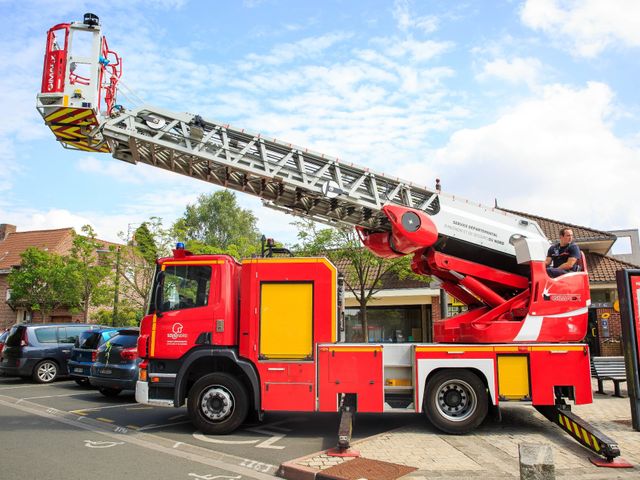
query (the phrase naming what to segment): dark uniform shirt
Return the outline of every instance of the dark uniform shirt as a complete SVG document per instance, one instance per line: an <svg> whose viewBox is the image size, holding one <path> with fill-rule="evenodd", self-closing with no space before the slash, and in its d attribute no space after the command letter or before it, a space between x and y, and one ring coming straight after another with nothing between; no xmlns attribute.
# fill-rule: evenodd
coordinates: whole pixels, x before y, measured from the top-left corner
<svg viewBox="0 0 640 480"><path fill-rule="evenodd" d="M575 258L579 261L581 257L579 248L575 243L571 243L563 247L560 243L556 243L549 248L547 256L552 258L551 267L556 268L565 263L571 257ZM571 270L573 271L577 271L578 267L577 262Z"/></svg>

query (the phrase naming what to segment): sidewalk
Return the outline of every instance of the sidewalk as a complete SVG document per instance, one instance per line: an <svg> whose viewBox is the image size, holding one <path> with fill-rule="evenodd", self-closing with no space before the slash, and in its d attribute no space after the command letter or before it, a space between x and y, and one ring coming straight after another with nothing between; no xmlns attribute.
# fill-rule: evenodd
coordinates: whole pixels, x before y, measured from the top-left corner
<svg viewBox="0 0 640 480"><path fill-rule="evenodd" d="M558 427L544 418L532 406L512 404L502 406L502 422L488 419L481 427L471 434L460 436L447 435L435 430L421 417L416 416L416 425L405 427L352 443L352 449L360 451L362 458L413 467L417 469L401 478L418 480L430 478L458 480L463 478L502 479L519 479L518 445L524 442L549 444L553 451L557 478L606 479L640 479L640 433L632 429L629 399L594 394L594 404L571 407L573 411L617 442L621 451L621 457L635 466L630 469L600 468L589 463L590 451L580 445ZM327 456L323 451L282 464L279 475L290 480L311 480L320 472L335 465L352 460Z"/></svg>

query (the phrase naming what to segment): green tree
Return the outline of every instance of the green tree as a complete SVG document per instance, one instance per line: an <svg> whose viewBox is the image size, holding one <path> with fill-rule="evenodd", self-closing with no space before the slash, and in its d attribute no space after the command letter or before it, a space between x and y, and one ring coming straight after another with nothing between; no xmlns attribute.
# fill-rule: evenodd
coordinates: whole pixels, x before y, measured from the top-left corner
<svg viewBox="0 0 640 480"><path fill-rule="evenodd" d="M392 259L387 259L376 256L367 249L363 247L354 228L319 228L317 224L310 220L301 220L292 224L298 229L298 238L301 242L292 248L297 255L325 256L338 266L344 276L345 288L353 294L359 305L362 329L364 337L363 341L368 341L368 327L367 306L370 301L382 287L384 277L388 275L396 275L401 278L412 277L427 282L431 279L415 275L411 270L409 256Z"/></svg>
<svg viewBox="0 0 640 480"><path fill-rule="evenodd" d="M21 265L9 273L8 282L11 292L10 302L14 305L24 306L31 312L40 312L43 324L54 310L63 307L74 309L78 308L82 302L80 282L75 270L76 266L66 258L58 254L41 250L31 246L21 254Z"/></svg>
<svg viewBox="0 0 640 480"><path fill-rule="evenodd" d="M164 228L161 217L152 217L136 228L131 239L127 238L123 232L119 236L128 244L112 254L114 269L119 275L118 282L113 282L114 286L118 285L118 307L117 318L113 319L113 313L105 310L98 313L101 322L108 321L109 324L126 325L136 325L142 318L150 290L152 286L156 259L160 257L170 255L172 241L170 232ZM112 291L112 299L116 293ZM119 268L114 267L119 262Z"/></svg>
<svg viewBox="0 0 640 480"><path fill-rule="evenodd" d="M184 214L174 225L173 230L177 238L181 238L188 243L188 248L195 253L227 253L242 257L247 257L260 251L260 235L256 227L257 218L250 210L241 208L238 204L234 193L226 190L221 190L210 194L200 195L196 203L192 205L188 205Z"/></svg>
<svg viewBox="0 0 640 480"><path fill-rule="evenodd" d="M86 324L89 318L89 310L92 304L101 305L109 302L110 282L106 282L110 272L110 267L103 264L98 257L98 250L103 249L103 244L96 239L96 235L90 225L84 225L81 230L82 235L74 234L73 243L70 256L67 261L72 274L80 286L80 307L83 311L83 319Z"/></svg>

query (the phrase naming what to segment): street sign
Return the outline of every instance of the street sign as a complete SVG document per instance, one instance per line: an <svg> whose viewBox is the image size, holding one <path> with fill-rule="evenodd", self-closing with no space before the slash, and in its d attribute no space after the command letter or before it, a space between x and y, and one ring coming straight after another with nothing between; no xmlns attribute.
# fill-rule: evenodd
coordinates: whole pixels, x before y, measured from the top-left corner
<svg viewBox="0 0 640 480"><path fill-rule="evenodd" d="M632 418L632 425L635 430L640 431L640 270L636 269L619 270L616 274L620 304L620 311L622 331L622 337L628 388Z"/></svg>

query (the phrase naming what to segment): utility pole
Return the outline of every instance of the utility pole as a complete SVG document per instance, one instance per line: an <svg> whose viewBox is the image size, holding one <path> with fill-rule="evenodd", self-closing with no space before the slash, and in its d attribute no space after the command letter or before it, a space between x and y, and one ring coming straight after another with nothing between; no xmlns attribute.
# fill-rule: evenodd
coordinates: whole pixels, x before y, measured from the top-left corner
<svg viewBox="0 0 640 480"><path fill-rule="evenodd" d="M114 298L113 307L112 326L115 327L117 322L118 314L119 290L120 262L121 264L121 247L122 246L118 245L116 251L116 267L114 287Z"/></svg>

